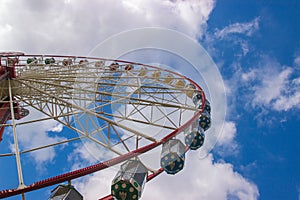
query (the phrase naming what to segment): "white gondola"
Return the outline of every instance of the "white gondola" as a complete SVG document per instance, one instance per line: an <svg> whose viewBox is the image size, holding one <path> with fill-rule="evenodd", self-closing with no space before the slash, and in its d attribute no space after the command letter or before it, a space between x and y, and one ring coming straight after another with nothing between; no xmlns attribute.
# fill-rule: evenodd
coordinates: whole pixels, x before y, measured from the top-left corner
<svg viewBox="0 0 300 200"><path fill-rule="evenodd" d="M164 77L164 83L171 85L174 79L174 76L171 74L166 74Z"/></svg>
<svg viewBox="0 0 300 200"><path fill-rule="evenodd" d="M148 70L144 67L142 67L141 69L140 67L139 74L137 75L141 76L145 76L147 74Z"/></svg>
<svg viewBox="0 0 300 200"><path fill-rule="evenodd" d="M184 80L182 79L177 79L175 83L175 87L179 89L186 87L184 86L186 85Z"/></svg>
<svg viewBox="0 0 300 200"><path fill-rule="evenodd" d="M161 71L157 70L158 71L154 71L151 76L153 77L151 78L158 80L161 76Z"/></svg>
<svg viewBox="0 0 300 200"><path fill-rule="evenodd" d="M59 185L51 191L51 195L49 199L47 200L83 200L83 197L73 186L69 185Z"/></svg>
<svg viewBox="0 0 300 200"><path fill-rule="evenodd" d="M186 90L186 95L190 98L192 98L195 90L196 88L196 86L192 84L187 84L185 88Z"/></svg>

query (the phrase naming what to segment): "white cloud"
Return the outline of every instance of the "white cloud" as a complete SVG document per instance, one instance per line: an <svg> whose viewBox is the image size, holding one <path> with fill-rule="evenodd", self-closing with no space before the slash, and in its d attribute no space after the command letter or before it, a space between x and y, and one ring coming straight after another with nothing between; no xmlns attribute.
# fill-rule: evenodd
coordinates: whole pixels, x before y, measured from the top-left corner
<svg viewBox="0 0 300 200"><path fill-rule="evenodd" d="M280 95L279 98L277 98L273 105L273 108L279 111L283 110L285 111L289 110L293 108L300 108L300 84L296 84L298 85L293 85L290 87L295 87L291 89L291 93L286 95Z"/></svg>
<svg viewBox="0 0 300 200"><path fill-rule="evenodd" d="M253 21L241 23L239 22L231 24L227 26L220 30L221 29L217 29L211 34L206 32L206 36L205 41L209 44L206 44L210 47L210 51L217 55L219 54L223 54L225 52L221 52L218 48L213 47L213 45L219 43L220 41L227 42L228 42L226 45L228 50L228 48L234 48L235 50L235 55L234 55L238 60L246 55L250 52L252 51L252 46L247 39L252 36L259 30L260 18L261 17L257 17L252 20ZM244 37L247 36L246 38Z"/></svg>
<svg viewBox="0 0 300 200"><path fill-rule="evenodd" d="M214 31L205 33L204 43L210 54L214 57L219 59L225 55L229 55L228 54L225 49L234 49L233 54L236 60L235 62L240 62L242 58L244 58L248 53L252 53L253 49L253 44L249 42L249 38L254 36L259 30L260 21L260 17L256 17L250 21L242 23L242 22L233 23L226 26L222 29L215 29ZM225 60L219 60L220 63L218 65L219 69L222 65ZM223 44L227 48L220 48Z"/></svg>
<svg viewBox="0 0 300 200"><path fill-rule="evenodd" d="M227 122L225 122L223 130L218 139L218 143L220 143L222 145L228 144L232 142L237 132L235 123L231 121Z"/></svg>
<svg viewBox="0 0 300 200"><path fill-rule="evenodd" d="M96 143L88 140L83 140L79 143L74 144L73 148L74 148L73 152L68 155L68 162L73 163L72 170L73 170L85 167L88 165L95 164L95 162L99 162L110 159L114 156L112 152Z"/></svg>
<svg viewBox="0 0 300 200"><path fill-rule="evenodd" d="M215 152L223 157L226 156L231 155L238 155L239 151L239 146L236 140L235 139L237 132L236 124L232 121L225 121L223 129L217 140L217 143L215 148L214 151Z"/></svg>
<svg viewBox="0 0 300 200"><path fill-rule="evenodd" d="M0 27L2 27L0 41L2 50L20 50L29 53L62 53L81 54L85 55L100 42L112 35L130 29L148 27L163 27L178 30L187 34L193 37L201 37L206 27L207 20L214 6L214 0L186 1L181 0L175 1L163 0L148 0L142 1L133 0L91 1L88 2L77 0L61 2L45 1L41 2L33 0L29 1L22 0L17 2L11 1L1 1L0 6ZM13 9L14 14L10 13Z"/></svg>
<svg viewBox="0 0 300 200"><path fill-rule="evenodd" d="M263 108L264 112L268 112L266 110L285 111L295 108L300 108L300 79L298 75L299 73L297 67L290 67L282 65L272 58L266 56L262 56L262 58L259 62L256 67L244 73L241 66L236 69L236 73L230 82L230 88L236 93L246 88L249 92L242 97L247 100L246 107L248 103L249 104L255 107L256 106Z"/></svg>
<svg viewBox="0 0 300 200"><path fill-rule="evenodd" d="M0 36L5 35L12 31L12 26L9 24L4 24L0 26Z"/></svg>
<svg viewBox="0 0 300 200"><path fill-rule="evenodd" d="M300 85L299 70L296 66L292 67L282 65L273 58L263 55L255 67L247 71L244 71L242 66L236 63L231 66L235 66L235 72L234 76L230 79L228 85L230 93L227 93L231 96L231 98L235 97L235 94L239 94L239 101L243 102L244 100L244 104L247 108L249 106L262 108L262 112L260 114L264 115L269 110L281 111L285 111L290 110L296 108L300 108ZM242 98L240 97L242 94Z"/></svg>
<svg viewBox="0 0 300 200"><path fill-rule="evenodd" d="M253 105L263 106L271 108L278 111L286 111L293 108L300 108L300 83L299 78L292 78L292 75L295 74L295 70L289 67L285 67L281 70L274 67L270 70L261 69L263 70L256 70L255 75L256 73L256 81L258 78L259 82L254 88L254 94Z"/></svg>
<svg viewBox="0 0 300 200"><path fill-rule="evenodd" d="M57 132L61 132L63 129L63 125L61 124L57 124L57 125L53 127L48 131Z"/></svg>
<svg viewBox="0 0 300 200"><path fill-rule="evenodd" d="M243 200L253 200L258 198L259 194L257 187L252 183L233 170L233 166L225 163L213 162L213 157L210 155L203 159L199 159L197 152L190 152L187 156L184 170L176 175L175 176L163 174L157 177L157 178L146 184L143 194L141 199L145 200L160 199L168 199L181 200L187 198L193 200L200 199L225 200L231 197ZM77 186L78 190L84 194L87 200L105 196L110 193L110 184L117 170L106 169L106 170L98 172L87 178L82 178ZM98 189L100 185L102 189ZM176 187L176 192L173 191Z"/></svg>
<svg viewBox="0 0 300 200"><path fill-rule="evenodd" d="M38 123L34 123L22 125L17 127L18 138L20 147L23 150L34 148L54 143L61 141L66 138L55 135L57 136L50 136L47 132L53 130L60 131L56 128L61 126L56 121L52 120L48 120L46 121L42 121ZM52 162L55 157L56 152L54 147L48 147L48 148L35 151L30 153L30 155L34 160L38 164L35 166L39 169L42 169L42 165L48 162ZM31 119L40 119L46 116L42 114L33 109L29 109ZM19 121L27 121L29 116L27 116ZM13 146L10 147L14 148Z"/></svg>
<svg viewBox="0 0 300 200"><path fill-rule="evenodd" d="M175 200L185 199L187 196L191 199L220 199L228 199L228 196L234 196L239 199L257 199L258 195L259 195L256 186L251 183L234 171L232 165L224 163L214 163L211 155L202 160L197 159L197 153L190 153L188 156L184 171L174 177L164 175L158 178L165 183L158 185L150 183L149 186L145 190L144 199L177 199ZM171 189L176 187L176 193ZM179 180L189 180L184 182ZM146 193L148 189L149 193Z"/></svg>
<svg viewBox="0 0 300 200"><path fill-rule="evenodd" d="M298 55L294 60L294 62L295 66L300 67L300 55Z"/></svg>
<svg viewBox="0 0 300 200"><path fill-rule="evenodd" d="M235 23L230 25L226 27L221 30L217 30L214 35L218 38L224 38L230 35L235 34L241 34L245 35L250 36L256 31L259 29L259 17L256 17L256 18L249 22L243 23Z"/></svg>
<svg viewBox="0 0 300 200"><path fill-rule="evenodd" d="M248 82L254 80L256 77L257 70L255 69L256 70L252 70L248 72L244 73L242 73L241 77L243 82Z"/></svg>
<svg viewBox="0 0 300 200"><path fill-rule="evenodd" d="M272 70L271 70L265 73L265 71L260 71L261 75L261 84L256 87L255 88L254 99L254 103L261 103L266 105L271 103L271 101L279 98L281 94L286 88L287 82L289 77L292 72L292 68L287 68L282 71Z"/></svg>
<svg viewBox="0 0 300 200"><path fill-rule="evenodd" d="M109 168L98 172L86 177L84 177L74 181L73 183L81 194L83 195L85 200L93 200L98 199L107 195L110 194L110 185L113 179L117 172L118 171L114 168Z"/></svg>

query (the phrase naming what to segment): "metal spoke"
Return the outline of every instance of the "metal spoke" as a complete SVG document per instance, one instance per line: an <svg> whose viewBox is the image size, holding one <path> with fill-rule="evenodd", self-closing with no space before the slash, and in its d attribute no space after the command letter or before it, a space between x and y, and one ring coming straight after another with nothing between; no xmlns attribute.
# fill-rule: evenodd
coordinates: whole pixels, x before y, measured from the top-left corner
<svg viewBox="0 0 300 200"><path fill-rule="evenodd" d="M17 167L18 174L19 184L18 188L21 189L25 187L25 185L24 183L22 169L20 155L18 144L18 140L16 128L13 103L13 98L11 85L10 78L8 81L9 88L10 106L11 113L11 117L13 132L14 144Z"/></svg>

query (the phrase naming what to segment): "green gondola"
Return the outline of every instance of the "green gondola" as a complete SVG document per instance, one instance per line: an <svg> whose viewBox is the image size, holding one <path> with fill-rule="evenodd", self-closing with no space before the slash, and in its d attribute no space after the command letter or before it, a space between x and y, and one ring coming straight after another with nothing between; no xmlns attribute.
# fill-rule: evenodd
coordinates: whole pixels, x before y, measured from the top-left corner
<svg viewBox="0 0 300 200"><path fill-rule="evenodd" d="M129 160L122 164L120 169L116 176L115 177L112 182L111 191L112 195L118 200L136 200L140 198L146 181L147 175L147 169L140 161L136 160Z"/></svg>

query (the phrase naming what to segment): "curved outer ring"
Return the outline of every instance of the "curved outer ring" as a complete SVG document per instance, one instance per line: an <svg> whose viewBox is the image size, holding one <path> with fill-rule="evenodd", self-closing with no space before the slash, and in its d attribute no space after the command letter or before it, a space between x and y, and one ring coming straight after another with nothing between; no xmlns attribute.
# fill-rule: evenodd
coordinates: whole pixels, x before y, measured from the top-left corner
<svg viewBox="0 0 300 200"><path fill-rule="evenodd" d="M183 78L188 81L192 84L196 86L196 89L202 93L202 105L198 112L189 120L184 124L159 141L150 144L137 149L115 158L93 165L83 168L66 173L36 182L23 188L18 189L18 188L13 189L9 189L0 191L0 198L3 198L13 196L43 188L74 179L105 169L109 167L120 163L144 153L153 149L164 143L170 139L177 135L184 130L196 120L201 114L204 109L206 99L203 91L201 87L192 80L180 74L173 71L164 69L166 71L176 75ZM138 65L144 66L156 69L161 69L158 67L152 66L145 64L120 60L116 60L106 59L91 57L71 56L49 55L19 55L16 57L50 57L73 58L86 59L101 60L117 62L121 62ZM149 181L157 176L163 172L162 167L155 172L151 174L147 177L147 181ZM106 200L112 199L111 194L101 199ZM11 57L9 56L1 55L4 57Z"/></svg>

